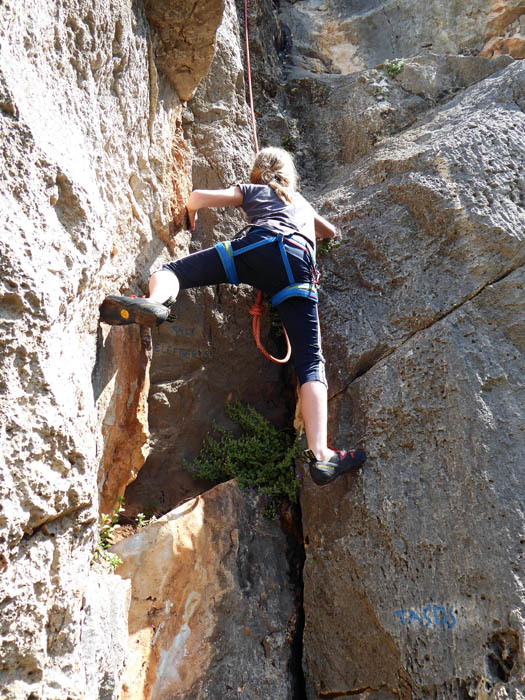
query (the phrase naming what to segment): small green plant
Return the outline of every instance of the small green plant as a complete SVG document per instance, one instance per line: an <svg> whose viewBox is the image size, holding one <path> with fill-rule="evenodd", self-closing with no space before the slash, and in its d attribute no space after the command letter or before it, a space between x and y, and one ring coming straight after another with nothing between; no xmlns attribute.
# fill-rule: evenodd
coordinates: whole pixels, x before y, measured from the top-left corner
<svg viewBox="0 0 525 700"><path fill-rule="evenodd" d="M123 560L118 555L104 550L102 557L115 571L119 565L123 563Z"/></svg>
<svg viewBox="0 0 525 700"><path fill-rule="evenodd" d="M317 245L317 256L321 257L325 256L330 253L330 252L341 244L341 241L334 238L329 239L324 239L318 240Z"/></svg>
<svg viewBox="0 0 525 700"><path fill-rule="evenodd" d="M194 461L184 463L185 468L200 477L216 482L220 482L235 478L241 489L258 491L264 501L264 514L268 517L277 517L277 507L281 501L287 499L292 502L297 501L297 488L300 476L295 473L293 461L299 452L299 447L292 433L287 430L279 430L253 408L234 401L226 406L227 416L240 427L242 433L238 436L213 422L213 431L215 435L207 434L200 452Z"/></svg>
<svg viewBox="0 0 525 700"><path fill-rule="evenodd" d="M154 515L152 516L148 519L144 513L139 513L137 516L137 524L136 526L139 530L157 521L157 517Z"/></svg>
<svg viewBox="0 0 525 700"><path fill-rule="evenodd" d="M294 152L296 148L297 137L290 134L283 137L281 143L282 148L290 152Z"/></svg>
<svg viewBox="0 0 525 700"><path fill-rule="evenodd" d="M398 58L391 60L386 60L383 65L383 69L386 74L391 77L395 77L397 75L403 70L404 66L404 61Z"/></svg>
<svg viewBox="0 0 525 700"><path fill-rule="evenodd" d="M102 514L101 519L99 533L99 541L95 555L95 558L106 561L114 570L122 563L122 559L117 555L109 552L108 549L113 543L113 538L115 531L118 527L118 519L120 514L124 509L123 505L124 501L122 497L118 497L118 504L113 510L112 515Z"/></svg>

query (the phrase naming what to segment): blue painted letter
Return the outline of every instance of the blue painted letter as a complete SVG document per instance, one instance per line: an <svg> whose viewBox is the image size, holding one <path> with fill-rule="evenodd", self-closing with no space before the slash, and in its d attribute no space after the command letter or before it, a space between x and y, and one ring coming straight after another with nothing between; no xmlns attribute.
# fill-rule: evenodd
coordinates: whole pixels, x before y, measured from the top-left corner
<svg viewBox="0 0 525 700"><path fill-rule="evenodd" d="M446 621L446 617L447 617L445 608L442 606L434 605L433 608L434 621L437 626L445 625ZM438 613L441 613L441 617L440 617Z"/></svg>
<svg viewBox="0 0 525 700"><path fill-rule="evenodd" d="M399 615L402 625L404 625L406 624L404 616L404 614L409 612L408 610L400 609L398 610L394 610L394 614Z"/></svg>
<svg viewBox="0 0 525 700"><path fill-rule="evenodd" d="M423 624L423 620L422 619L415 611L411 610L410 611L410 612L408 620L408 624L411 624L412 621L417 621Z"/></svg>
<svg viewBox="0 0 525 700"><path fill-rule="evenodd" d="M427 604L423 610L423 616L425 620L425 627L428 627L431 623L432 625L432 621L428 614L431 608L431 604Z"/></svg>

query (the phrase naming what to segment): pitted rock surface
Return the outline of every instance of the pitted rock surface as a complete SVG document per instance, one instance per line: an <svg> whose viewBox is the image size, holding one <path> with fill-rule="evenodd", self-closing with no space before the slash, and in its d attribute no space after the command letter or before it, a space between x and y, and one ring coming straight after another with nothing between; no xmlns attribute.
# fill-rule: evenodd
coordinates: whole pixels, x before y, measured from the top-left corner
<svg viewBox="0 0 525 700"><path fill-rule="evenodd" d="M1 401L0 520L1 601L0 696L11 699L98 698L99 684L107 698L114 697L124 661L124 649L118 641L123 621L115 618L103 638L115 640L113 658L102 652L106 642L92 631L90 644L101 648L95 662L79 643L94 605L83 605L98 528L98 488L106 479L103 451L106 444L115 445L114 425L127 425L126 447L136 470L147 441L147 427L134 410L145 400L146 377L135 370L144 361L138 332L125 335L123 329L98 329L98 307L106 294L125 291L141 294L149 272L164 254L164 241L170 241L175 252L187 244L173 239L174 204L189 190L187 150L181 139L182 106L178 96L154 68L150 29L139 4L119 3L59 2L35 6L33 2L6 0L1 9L0 126L2 137L2 176L0 184L2 356L0 362ZM97 615L105 616L116 606L125 611L126 589L113 583L113 599L101 592ZM104 496L110 508L130 478L130 464L117 474L118 455L111 463L113 492ZM124 363L135 376L133 382L117 382ZM119 351L112 341L118 334L122 342ZM115 407L119 414L110 426L110 416Z"/></svg>
<svg viewBox="0 0 525 700"><path fill-rule="evenodd" d="M289 668L291 660L291 638L296 612L288 577L285 536L276 523L262 517L262 503L241 493L234 481L220 485L185 503L131 537L116 544L112 549L124 561L117 573L131 583L131 603L129 617L129 655L122 688L121 700L182 700L186 698L233 698L239 696L291 699L293 683Z"/></svg>
<svg viewBox="0 0 525 700"><path fill-rule="evenodd" d="M320 492L310 485L302 494L303 522L307 555L304 575L306 624L304 637L308 698L337 689L349 693L360 687L379 688L402 697L479 697L480 692L494 698L498 688L512 698L521 697L523 669L520 651L524 633L522 580L524 563L523 540L522 436L525 429L523 410L524 303L523 298L524 271L522 266L399 346L388 358L380 361L331 402L331 415L342 440L363 442L370 458L360 473L346 477ZM378 690L367 697L383 697Z"/></svg>
<svg viewBox="0 0 525 700"><path fill-rule="evenodd" d="M443 317L484 288L525 263L523 240L523 183L518 164L523 158L524 115L515 100L523 85L524 67L516 62L495 76L484 80L434 112L433 116L394 139L382 140L371 157L356 163L348 182L326 194L325 207L342 232L341 244L323 262L324 320L329 331L324 343L331 358L330 383L335 393L350 379L360 374L418 330ZM341 340L351 336L352 344Z"/></svg>
<svg viewBox="0 0 525 700"><path fill-rule="evenodd" d="M156 32L155 52L156 64L166 75L182 100L186 101L192 97L203 75L207 75L214 53L216 32L222 20L224 5L224 0L207 0L196 3L174 3L168 0L144 0L144 9L149 22Z"/></svg>
<svg viewBox="0 0 525 700"><path fill-rule="evenodd" d="M467 8L454 2L272 2L261 0L248 8L259 144L283 145L295 151L307 197L341 230L341 243L321 259L323 282L320 307L330 386L330 433L337 446L363 445L370 453L365 469L319 491L306 479L302 499L307 560L305 568L304 694L298 676L295 694L310 699L328 697L518 700L524 695L523 570L523 167L524 99L523 45L523 2L478 0ZM244 288L205 289L180 294L176 323L152 332L151 392L146 419L147 354L136 328L98 329L98 306L107 293L145 293L148 274L163 262L230 237L244 224L236 211L204 212L195 233L186 232L184 204L192 186L220 188L245 179L253 154L241 49L242 3L110 2L41 4L4 0L0 18L1 242L0 477L0 696L8 700L118 699L127 650L128 584L93 567L101 493L107 511L152 451L136 482L125 490L131 512L165 510L206 487L182 475L181 458L194 456L212 419L222 416L226 399L242 398L282 425L290 413L293 383L252 348L247 310L253 296ZM209 651L207 668L194 664L188 694L260 693L255 681L261 677L267 698L291 698L287 633L291 598L279 532L255 515L232 487L198 535L213 531L225 555L226 569L212 559L206 573L223 595L215 609L201 603L199 615L216 614L216 628L237 637L213 636L205 625L192 639ZM183 617L188 598L177 594L177 557L170 559L170 598ZM153 660L151 667L168 688L171 676ZM191 554L212 557L208 541ZM239 523L237 538L218 526ZM252 632L245 634L239 610L246 612ZM271 615L261 593L271 590ZM387 61L404 60L397 75Z"/></svg>
<svg viewBox="0 0 525 700"><path fill-rule="evenodd" d="M383 20L382 32L391 32L402 13L387 27L391 6L334 7L333 3L286 3L279 17L289 31L280 89L281 113L291 128L285 139L295 152L304 177L303 186L322 213L340 228L341 240L320 262L323 273L320 309L331 399L329 433L337 447L363 446L370 454L364 469L319 490L307 477L301 499L306 547L304 665L307 698L354 696L374 700L386 698L521 698L523 691L523 541L522 489L523 379L523 240L524 74L522 64L505 55L495 61L476 55L493 34L517 32L519 3L496 7L485 3L472 26L456 15L457 30L441 34L443 13L434 26L427 22L430 5L420 9L424 32L434 33L423 50L416 42L404 48L373 35L374 17ZM337 10L340 29L356 31L351 48L327 18ZM402 70L391 76L384 61L398 56L404 59ZM268 61L258 61L260 86L269 78ZM263 125L271 134L272 111Z"/></svg>
<svg viewBox="0 0 525 700"><path fill-rule="evenodd" d="M331 435L339 446L364 445L370 456L363 470L321 490L309 484L301 499L306 543L304 665L309 699L368 688L366 698L400 697L495 697L504 687L507 697L520 698L524 671L519 650L523 639L523 536L522 437L525 429L524 396L524 182L518 164L523 161L525 118L519 102L525 74L523 64L516 63L474 85L395 138L384 139L369 155L357 161L340 186L324 193L325 206L342 230L342 242L323 260L324 290L320 306L324 321L324 345L329 364Z"/></svg>
<svg viewBox="0 0 525 700"><path fill-rule="evenodd" d="M506 0L497 3L484 0L474 0L468 7L458 4L453 0L431 0L423 4L405 0L358 0L350 3L345 0L307 0L303 2L287 2L282 4L281 20L288 27L295 50L292 63L299 68L314 73L336 73L347 74L374 67L388 60L411 57L424 53L435 53L477 55L491 39L498 37L520 37L523 6L521 0Z"/></svg>

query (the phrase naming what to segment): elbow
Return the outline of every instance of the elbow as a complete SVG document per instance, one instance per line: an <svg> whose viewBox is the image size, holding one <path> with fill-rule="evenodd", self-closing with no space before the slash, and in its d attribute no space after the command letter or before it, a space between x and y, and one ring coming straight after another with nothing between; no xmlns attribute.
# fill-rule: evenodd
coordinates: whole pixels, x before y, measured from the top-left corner
<svg viewBox="0 0 525 700"><path fill-rule="evenodd" d="M336 235L337 231L335 227L329 224L322 225L324 226L316 228L316 237L321 239L325 239L334 238Z"/></svg>

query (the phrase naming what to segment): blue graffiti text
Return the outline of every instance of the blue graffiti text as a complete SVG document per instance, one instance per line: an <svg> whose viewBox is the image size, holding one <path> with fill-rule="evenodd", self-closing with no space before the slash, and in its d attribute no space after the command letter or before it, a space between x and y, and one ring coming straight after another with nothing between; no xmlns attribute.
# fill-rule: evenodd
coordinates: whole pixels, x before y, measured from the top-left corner
<svg viewBox="0 0 525 700"><path fill-rule="evenodd" d="M403 626L409 626L414 623L420 624L427 628L431 625L448 629L452 629L456 623L456 618L453 605L448 606L448 610L445 606L428 604L419 612L413 609L400 609L394 610L394 614L398 616L399 620Z"/></svg>

